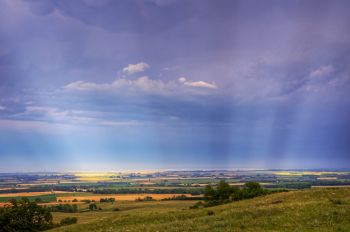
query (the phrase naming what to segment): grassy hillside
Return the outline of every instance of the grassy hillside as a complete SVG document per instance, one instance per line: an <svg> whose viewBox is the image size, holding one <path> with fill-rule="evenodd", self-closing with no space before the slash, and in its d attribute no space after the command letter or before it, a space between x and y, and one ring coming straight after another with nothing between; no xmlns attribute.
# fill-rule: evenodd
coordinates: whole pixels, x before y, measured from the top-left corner
<svg viewBox="0 0 350 232"><path fill-rule="evenodd" d="M121 210L116 212L106 209L98 212L94 212L75 214L55 214L56 220L62 217L78 215L80 223L79 224L57 228L51 231L73 232L76 231L144 231L167 231L171 232L180 231L249 231L255 232L258 231L299 231L315 231L320 232L339 231L350 231L350 188L334 188L332 189L316 189L283 193L278 193L270 195L209 208L190 210L188 207L191 202L172 201L166 202L132 202L128 207L120 203ZM117 202L113 207L118 206Z"/></svg>

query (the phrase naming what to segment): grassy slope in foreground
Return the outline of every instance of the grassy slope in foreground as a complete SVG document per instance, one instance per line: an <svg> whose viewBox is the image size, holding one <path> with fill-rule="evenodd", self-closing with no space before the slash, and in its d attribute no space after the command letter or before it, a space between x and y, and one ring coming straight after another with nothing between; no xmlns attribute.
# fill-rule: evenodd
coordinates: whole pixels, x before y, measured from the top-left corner
<svg viewBox="0 0 350 232"><path fill-rule="evenodd" d="M58 228L52 231L131 231L201 231L277 231L316 231L320 232L339 231L350 231L350 188L336 188L331 189L316 189L283 193L279 193L247 200L232 203L215 207L194 210L177 208L172 210L168 208L152 207L151 205L147 208L116 212L112 215L108 217L92 221L92 223L80 224ZM214 215L208 215L208 211L213 211ZM341 200L339 203L335 200ZM330 199L334 199L333 203Z"/></svg>

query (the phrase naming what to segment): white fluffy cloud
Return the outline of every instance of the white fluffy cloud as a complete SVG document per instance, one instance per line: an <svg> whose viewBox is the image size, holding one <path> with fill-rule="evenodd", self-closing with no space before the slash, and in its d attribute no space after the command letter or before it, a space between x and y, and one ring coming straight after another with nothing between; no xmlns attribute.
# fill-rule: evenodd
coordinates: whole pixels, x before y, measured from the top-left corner
<svg viewBox="0 0 350 232"><path fill-rule="evenodd" d="M147 63L143 62L139 62L141 63L134 64L130 64L126 67L123 68L123 72L127 74L132 74L142 72L146 69L150 67Z"/></svg>
<svg viewBox="0 0 350 232"><path fill-rule="evenodd" d="M188 81L187 78L183 77L181 77L177 80L181 83L186 86L197 87L204 88L217 89L217 88L216 84L212 82L213 83L210 83L202 81Z"/></svg>

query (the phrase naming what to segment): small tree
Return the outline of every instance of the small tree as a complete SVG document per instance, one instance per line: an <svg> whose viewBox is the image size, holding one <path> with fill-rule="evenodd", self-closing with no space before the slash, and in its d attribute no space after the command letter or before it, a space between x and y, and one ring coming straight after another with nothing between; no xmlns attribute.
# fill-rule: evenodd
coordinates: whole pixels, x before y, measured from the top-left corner
<svg viewBox="0 0 350 232"><path fill-rule="evenodd" d="M246 188L250 191L261 191L262 189L261 185L257 182L247 182L245 185Z"/></svg>
<svg viewBox="0 0 350 232"><path fill-rule="evenodd" d="M217 200L216 192L211 185L206 185L208 186L205 186L204 192L204 196L206 201Z"/></svg>
<svg viewBox="0 0 350 232"><path fill-rule="evenodd" d="M204 190L204 194L205 200L206 201L210 204L208 205L215 205L230 201L231 196L235 191L235 189L233 188L227 183L223 180L221 180L218 184L218 185L215 189L209 185L206 186Z"/></svg>
<svg viewBox="0 0 350 232"><path fill-rule="evenodd" d="M91 204L90 203L89 208L91 211L97 210L97 208L96 204Z"/></svg>
<svg viewBox="0 0 350 232"><path fill-rule="evenodd" d="M222 202L224 201L228 201L233 191L230 185L223 180L221 180L218 185L216 191L218 196L218 200Z"/></svg>
<svg viewBox="0 0 350 232"><path fill-rule="evenodd" d="M245 193L245 198L251 198L265 194L265 192L264 190L259 183L255 182L249 182L245 184L244 195Z"/></svg>

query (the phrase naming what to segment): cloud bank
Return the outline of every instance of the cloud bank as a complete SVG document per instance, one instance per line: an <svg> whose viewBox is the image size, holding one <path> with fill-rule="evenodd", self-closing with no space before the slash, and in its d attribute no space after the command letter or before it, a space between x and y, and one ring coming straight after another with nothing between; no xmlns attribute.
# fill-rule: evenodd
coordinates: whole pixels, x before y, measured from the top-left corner
<svg viewBox="0 0 350 232"><path fill-rule="evenodd" d="M165 81L160 79L156 80L151 78L147 76L142 76L135 79L131 79L125 76L122 76L109 83L99 83L82 81L82 80L73 82L68 84L63 87L67 90L90 91L113 91L117 92L119 91L123 93L129 92L133 92L137 94L144 93L152 94L171 95L176 95L182 93L203 94L208 93L212 93L204 90L214 90L218 88L214 82L210 83L203 81L191 81L184 77L180 77L177 81L175 80ZM125 73L132 74L142 72L146 69L149 65L143 62L136 64L130 64L122 70Z"/></svg>

